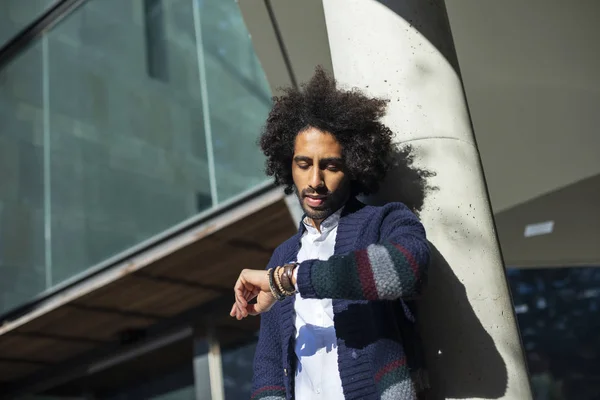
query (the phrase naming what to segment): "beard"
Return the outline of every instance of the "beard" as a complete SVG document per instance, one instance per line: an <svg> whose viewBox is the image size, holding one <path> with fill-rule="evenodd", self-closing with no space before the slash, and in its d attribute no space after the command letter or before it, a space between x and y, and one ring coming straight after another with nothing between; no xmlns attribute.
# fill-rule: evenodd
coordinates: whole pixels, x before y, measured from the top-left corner
<svg viewBox="0 0 600 400"><path fill-rule="evenodd" d="M345 204L349 197L350 192L348 184L340 187L334 191L330 191L326 189L320 190L304 189L300 192L296 186L295 188L295 192L302 208L308 218L318 221L322 221L337 211ZM313 207L306 204L304 200L307 195L313 195L324 196L324 200L322 204L317 207Z"/></svg>

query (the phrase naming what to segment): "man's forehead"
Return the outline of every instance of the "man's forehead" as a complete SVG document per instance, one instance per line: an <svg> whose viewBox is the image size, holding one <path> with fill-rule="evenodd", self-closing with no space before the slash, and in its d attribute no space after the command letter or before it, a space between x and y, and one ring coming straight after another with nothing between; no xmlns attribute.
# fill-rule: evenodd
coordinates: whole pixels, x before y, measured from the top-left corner
<svg viewBox="0 0 600 400"><path fill-rule="evenodd" d="M318 152L321 157L340 157L342 147L335 137L331 134L317 130L301 132L296 138L294 149L294 154L303 154L308 156Z"/></svg>
<svg viewBox="0 0 600 400"><path fill-rule="evenodd" d="M339 161L343 161L343 157L341 155L337 154L322 154L324 155L319 154L316 158L320 160L325 160L334 162ZM311 160L314 158L313 155L306 155L299 153L295 153L294 156L294 160L300 161L301 160Z"/></svg>

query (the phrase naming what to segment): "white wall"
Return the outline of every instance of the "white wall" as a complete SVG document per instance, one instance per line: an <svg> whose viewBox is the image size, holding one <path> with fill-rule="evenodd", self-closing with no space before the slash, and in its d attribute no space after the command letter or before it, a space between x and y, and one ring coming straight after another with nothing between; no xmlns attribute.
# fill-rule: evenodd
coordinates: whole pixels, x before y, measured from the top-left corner
<svg viewBox="0 0 600 400"><path fill-rule="evenodd" d="M446 0L447 7L473 122L494 209L498 212L580 180L600 173L600 136L597 131L600 124L600 25L596 22L600 11L600 2L592 0L565 1L553 0L530 0L525 2L517 0L492 1L470 0Z"/></svg>

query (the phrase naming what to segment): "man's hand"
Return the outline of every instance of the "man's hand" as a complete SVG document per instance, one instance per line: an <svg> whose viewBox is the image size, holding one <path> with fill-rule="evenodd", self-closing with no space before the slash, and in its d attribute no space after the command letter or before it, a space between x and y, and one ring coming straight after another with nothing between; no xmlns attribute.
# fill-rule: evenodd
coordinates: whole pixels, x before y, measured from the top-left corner
<svg viewBox="0 0 600 400"><path fill-rule="evenodd" d="M250 315L257 315L267 311L273 306L276 301L270 290L268 272L264 270L256 270L244 269L241 273L234 287L235 302L230 313L231 316L240 320ZM248 304L249 301L257 297L257 304Z"/></svg>

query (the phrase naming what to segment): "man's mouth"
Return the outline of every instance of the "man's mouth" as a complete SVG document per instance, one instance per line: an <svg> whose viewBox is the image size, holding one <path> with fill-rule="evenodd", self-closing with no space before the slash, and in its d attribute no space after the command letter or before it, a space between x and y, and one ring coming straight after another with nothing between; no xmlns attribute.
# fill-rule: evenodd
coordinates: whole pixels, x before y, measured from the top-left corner
<svg viewBox="0 0 600 400"><path fill-rule="evenodd" d="M306 202L309 206L314 208L322 206L325 201L326 197L327 196L322 196L314 195L316 196L305 195L305 200Z"/></svg>

